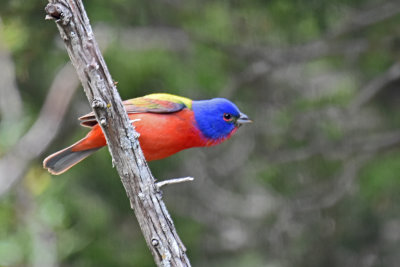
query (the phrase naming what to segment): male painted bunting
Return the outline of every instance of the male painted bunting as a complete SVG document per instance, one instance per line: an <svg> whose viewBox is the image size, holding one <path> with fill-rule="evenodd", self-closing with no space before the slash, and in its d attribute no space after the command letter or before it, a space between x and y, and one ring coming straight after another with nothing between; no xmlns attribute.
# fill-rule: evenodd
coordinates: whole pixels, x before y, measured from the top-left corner
<svg viewBox="0 0 400 267"><path fill-rule="evenodd" d="M196 101L183 97L169 94L159 93L124 101L123 103L130 119L134 125L136 130L140 134L139 142L147 161L157 160L167 157L187 148L209 146L218 144L228 139L243 124L252 122L246 115L240 112L236 105L224 98L216 98L209 100ZM92 112L79 118L82 126L90 127L91 129L87 136L76 143L47 157L43 163L44 168L48 169L50 173L59 175L107 144L101 128Z"/></svg>

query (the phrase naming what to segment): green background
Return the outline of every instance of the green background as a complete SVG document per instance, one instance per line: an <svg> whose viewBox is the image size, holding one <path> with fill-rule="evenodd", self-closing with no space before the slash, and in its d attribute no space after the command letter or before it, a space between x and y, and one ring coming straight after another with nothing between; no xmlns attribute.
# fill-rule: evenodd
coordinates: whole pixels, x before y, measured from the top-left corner
<svg viewBox="0 0 400 267"><path fill-rule="evenodd" d="M187 150L164 160L149 163L153 174L159 180L177 177L194 176L196 181L165 188L163 196L194 266L247 266L295 267L398 266L400 259L400 115L399 102L400 5L399 1L333 0L269 0L226 1L190 0L99 0L84 2L96 36L103 48L106 61L123 100L155 92L166 92L196 99L227 97L255 122L241 128L232 139L216 147ZM71 144L85 135L76 118L91 110L82 89L78 87L56 136L44 152L29 162L17 161L25 171L18 183L0 198L0 266L155 266L147 248L107 150L103 149L61 176L52 176L42 169L42 161L47 155ZM0 97L11 106L0 114L0 162L37 119L55 76L69 60L55 23L44 19L46 1L1 0L0 5L0 69L15 86L16 100L3 93ZM7 82L0 80L0 90L6 93ZM3 178L10 173L0 173Z"/></svg>

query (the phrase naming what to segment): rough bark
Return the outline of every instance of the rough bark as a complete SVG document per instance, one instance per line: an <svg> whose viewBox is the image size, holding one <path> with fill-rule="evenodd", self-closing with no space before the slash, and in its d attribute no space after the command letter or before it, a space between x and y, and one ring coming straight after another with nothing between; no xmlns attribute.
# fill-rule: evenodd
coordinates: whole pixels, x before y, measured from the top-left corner
<svg viewBox="0 0 400 267"><path fill-rule="evenodd" d="M81 0L50 0L45 9L47 14L46 18L55 20L72 62L75 67L89 101L106 137L109 149L113 159L113 163L119 174L129 199L131 206L135 213L147 244L153 255L155 261L158 266L191 266L185 252L186 250L177 233L171 218L161 197L161 193L147 165L138 141L138 136L131 124L122 104L120 97L96 42L87 16Z"/></svg>

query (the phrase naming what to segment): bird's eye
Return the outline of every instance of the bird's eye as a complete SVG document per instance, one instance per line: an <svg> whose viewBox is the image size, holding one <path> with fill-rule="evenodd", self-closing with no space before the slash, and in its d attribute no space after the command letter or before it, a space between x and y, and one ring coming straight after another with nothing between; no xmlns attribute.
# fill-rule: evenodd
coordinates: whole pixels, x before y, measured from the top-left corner
<svg viewBox="0 0 400 267"><path fill-rule="evenodd" d="M223 119L228 122L229 122L233 120L233 116L232 115L228 113L224 113L223 115Z"/></svg>

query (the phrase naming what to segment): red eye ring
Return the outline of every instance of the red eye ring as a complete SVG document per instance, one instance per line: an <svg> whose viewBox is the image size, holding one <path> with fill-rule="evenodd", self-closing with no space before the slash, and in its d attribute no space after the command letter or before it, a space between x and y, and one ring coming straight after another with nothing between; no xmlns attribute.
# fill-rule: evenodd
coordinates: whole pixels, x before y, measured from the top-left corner
<svg viewBox="0 0 400 267"><path fill-rule="evenodd" d="M232 115L228 113L224 113L223 115L223 119L228 122L229 122L233 120L233 116Z"/></svg>

